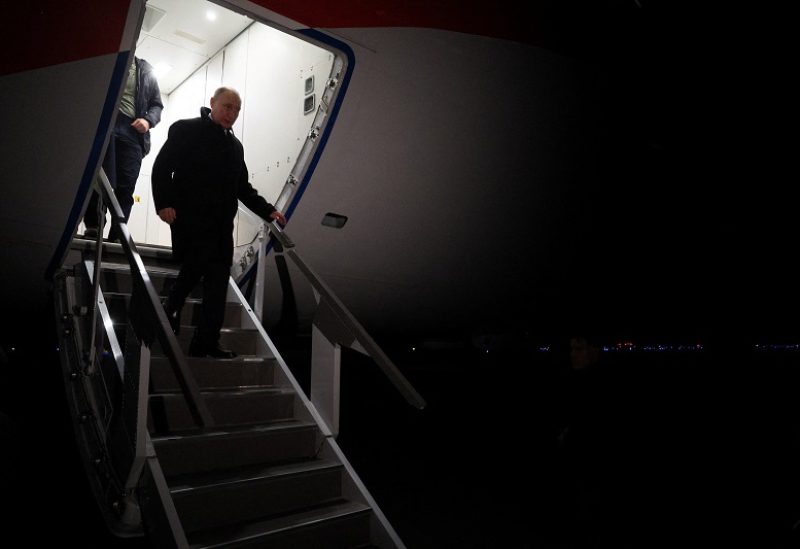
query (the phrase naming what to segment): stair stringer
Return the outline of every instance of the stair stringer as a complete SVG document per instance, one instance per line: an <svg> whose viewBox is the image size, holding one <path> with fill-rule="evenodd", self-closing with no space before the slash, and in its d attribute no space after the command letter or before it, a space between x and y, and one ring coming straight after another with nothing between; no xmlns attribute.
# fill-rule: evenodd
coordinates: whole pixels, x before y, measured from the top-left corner
<svg viewBox="0 0 800 549"><path fill-rule="evenodd" d="M275 373L275 385L289 387L295 392L295 414L297 418L316 423L320 431L322 440L319 441L319 456L341 462L345 473L342 477L342 492L343 496L366 505L371 508L370 526L372 542L380 547L404 549L405 546L352 466L337 443L332 432L312 402L308 398L244 296L231 277L229 279L228 299L239 303L243 308L242 327L256 329L260 335L259 344L264 345L264 353L275 358L279 367Z"/></svg>

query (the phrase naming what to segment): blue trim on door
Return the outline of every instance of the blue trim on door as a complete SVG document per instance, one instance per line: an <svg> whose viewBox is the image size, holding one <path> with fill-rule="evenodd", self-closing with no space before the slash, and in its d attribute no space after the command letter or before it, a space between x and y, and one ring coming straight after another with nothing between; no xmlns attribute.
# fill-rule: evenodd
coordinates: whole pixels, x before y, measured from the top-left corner
<svg viewBox="0 0 800 549"><path fill-rule="evenodd" d="M345 73L339 85L340 90L330 111L330 117L321 136L317 147L298 189L284 215L289 218L299 202L308 185L324 149L333 127L344 99L355 65L355 55L349 45L315 29L305 29L298 32L307 37L337 49L346 55L348 63Z"/></svg>

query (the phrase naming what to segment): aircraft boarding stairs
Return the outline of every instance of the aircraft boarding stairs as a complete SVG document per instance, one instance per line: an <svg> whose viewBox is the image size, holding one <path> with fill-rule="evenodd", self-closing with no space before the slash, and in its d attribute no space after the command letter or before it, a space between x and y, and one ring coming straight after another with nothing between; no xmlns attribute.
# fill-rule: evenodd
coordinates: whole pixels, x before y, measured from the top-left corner
<svg viewBox="0 0 800 549"><path fill-rule="evenodd" d="M202 305L199 286L183 308L178 337L171 332L160 304L178 272L167 248L135 246L124 224L113 221L123 235L120 244L75 238L54 284L63 372L77 440L92 488L108 526L117 536L146 536L154 547L217 547L312 548L392 548L405 547L335 442L330 424L304 393L232 278L220 344L239 353L236 359L191 358L185 355ZM107 181L103 175L104 193L109 200Z"/></svg>

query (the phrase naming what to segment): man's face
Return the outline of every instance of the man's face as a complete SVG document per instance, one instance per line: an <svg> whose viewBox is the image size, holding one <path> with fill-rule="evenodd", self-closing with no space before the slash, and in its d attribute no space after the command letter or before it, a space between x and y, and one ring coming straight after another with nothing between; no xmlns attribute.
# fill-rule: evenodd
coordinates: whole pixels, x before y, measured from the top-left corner
<svg viewBox="0 0 800 549"><path fill-rule="evenodd" d="M227 91L221 94L216 98L212 97L210 101L211 109L211 118L225 129L230 129L238 118L241 107L241 101L237 94Z"/></svg>

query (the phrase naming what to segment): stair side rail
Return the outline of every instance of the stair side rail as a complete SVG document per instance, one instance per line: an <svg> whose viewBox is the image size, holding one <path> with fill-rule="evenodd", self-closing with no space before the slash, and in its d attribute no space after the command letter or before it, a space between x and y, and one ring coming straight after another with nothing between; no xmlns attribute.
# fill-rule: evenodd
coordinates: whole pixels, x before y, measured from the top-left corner
<svg viewBox="0 0 800 549"><path fill-rule="evenodd" d="M119 242L129 264L133 283L129 319L139 341L148 348L158 339L172 367L188 405L193 418L201 428L213 427L214 423L184 356L176 337L171 328L158 295L152 283L139 253L127 227L123 214L110 183L103 169L101 167L95 182L95 189L101 193L101 201L107 201L112 225L119 237ZM102 242L102 223L98 232L98 241ZM99 270L99 257L94 269ZM98 251L103 247L97 246ZM142 428L146 429L146 423Z"/></svg>
<svg viewBox="0 0 800 549"><path fill-rule="evenodd" d="M95 368L96 356L101 345L97 342L98 313L103 315L98 303L103 299L100 284L103 225L105 221L103 202L107 203L112 225L130 268L132 287L128 316L128 324L139 342L138 357L134 364L124 364L121 377L130 381L123 383L125 399L136 404L125 418L133 435L130 467L127 473L121 472L125 480L123 498L126 502L125 510L132 510L133 516L123 517L129 524L141 520L134 494L144 479L143 474L147 469L147 479L154 484L154 493L158 496L161 522L167 528L159 528L160 536L169 538L178 547L187 547L186 538L150 441L147 425L151 344L158 340L172 368L193 419L201 430L214 427L214 422L167 318L161 302L128 229L118 202L104 170L100 168L92 186L99 194L98 206L99 226L95 246L96 254L91 276L94 296L92 316L92 330L90 339L89 368ZM110 325L109 319L104 319L104 324Z"/></svg>
<svg viewBox="0 0 800 549"><path fill-rule="evenodd" d="M276 221L265 222L240 205L240 210L260 225L258 237L259 249L256 279L256 296L254 308L259 312L263 298L265 260L270 241L266 236L268 229L276 255L288 255L313 288L317 304L312 326L311 388L309 398L334 434L338 434L339 426L341 347L346 347L371 357L410 406L423 410L427 405L424 399L320 276L305 262L298 252L294 243Z"/></svg>
<svg viewBox="0 0 800 549"><path fill-rule="evenodd" d="M325 305L332 316L329 320L345 331L337 336L338 343L354 350L358 351L371 357L381 369L390 381L411 406L421 409L426 408L426 403L423 398L369 334L331 289L302 258L298 252L294 243L276 221L272 221L268 225L270 232L281 245L284 255L288 255L297 266L320 297L319 301L321 305ZM318 309L317 315L321 314Z"/></svg>

